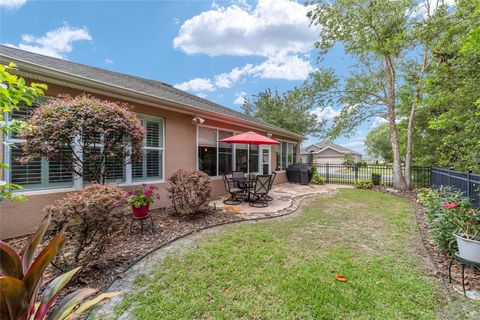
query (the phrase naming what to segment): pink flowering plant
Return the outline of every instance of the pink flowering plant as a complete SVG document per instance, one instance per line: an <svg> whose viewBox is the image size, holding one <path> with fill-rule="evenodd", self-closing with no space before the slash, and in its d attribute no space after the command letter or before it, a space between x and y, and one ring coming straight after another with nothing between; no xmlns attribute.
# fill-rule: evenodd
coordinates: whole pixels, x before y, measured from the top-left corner
<svg viewBox="0 0 480 320"><path fill-rule="evenodd" d="M160 199L160 195L157 187L151 185L147 185L143 184L142 187L137 189L133 191L129 191L126 195L127 204L130 206L133 206L137 208L154 203L155 201Z"/></svg>

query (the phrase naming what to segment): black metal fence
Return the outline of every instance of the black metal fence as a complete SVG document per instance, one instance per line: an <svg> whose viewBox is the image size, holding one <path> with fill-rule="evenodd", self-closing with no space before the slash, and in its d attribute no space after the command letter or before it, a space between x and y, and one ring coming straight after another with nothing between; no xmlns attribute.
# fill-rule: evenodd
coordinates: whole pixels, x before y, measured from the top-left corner
<svg viewBox="0 0 480 320"><path fill-rule="evenodd" d="M472 202L475 207L480 207L480 174L476 174L468 172L463 172L455 171L450 169L436 168L431 168L431 187L449 186L463 192L466 196L470 198Z"/></svg>
<svg viewBox="0 0 480 320"><path fill-rule="evenodd" d="M342 164L315 164L318 174L325 178L327 183L332 183L353 185L357 179L367 179L372 180L372 174L380 175L380 185L393 186L393 174L392 165L359 164L350 165ZM415 188L430 187L431 181L431 174L430 167L412 166L412 186Z"/></svg>

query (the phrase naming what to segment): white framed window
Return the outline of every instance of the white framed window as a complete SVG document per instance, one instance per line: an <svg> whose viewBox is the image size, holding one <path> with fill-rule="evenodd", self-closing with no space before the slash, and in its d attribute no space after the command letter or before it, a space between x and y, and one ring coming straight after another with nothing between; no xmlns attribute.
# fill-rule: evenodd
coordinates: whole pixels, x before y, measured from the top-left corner
<svg viewBox="0 0 480 320"><path fill-rule="evenodd" d="M261 159L259 151L261 147L257 145L237 144L233 144L218 142L219 140L241 133L226 129L202 125L197 125L197 169L206 173L210 176L215 177L225 174L229 174L233 171L241 171L245 172L258 173L261 167L260 161Z"/></svg>
<svg viewBox="0 0 480 320"><path fill-rule="evenodd" d="M280 140L280 144L276 145L275 148L276 167L276 171L286 170L289 165L297 162L297 153L296 155L297 147L297 143L295 142L286 141Z"/></svg>
<svg viewBox="0 0 480 320"><path fill-rule="evenodd" d="M142 158L140 161L129 164L126 165L128 171L131 171L131 181L164 180L164 119L156 117L141 115L137 115L140 119L145 130L144 145L144 149ZM127 179L127 183L129 183L130 179Z"/></svg>
<svg viewBox="0 0 480 320"><path fill-rule="evenodd" d="M24 141L15 134L11 133L4 138L6 145L4 149L4 163L9 166L10 170L4 169L5 181L22 186L26 190L37 190L63 188L79 187L84 183L83 179L57 163L44 158L34 159L25 164L20 163L19 159L22 155L21 145ZM138 162L125 164L124 158L120 159L106 159L107 182L112 182L128 184L144 181L162 181L164 177L164 118L137 114L140 119L145 130L143 158ZM39 102L30 106L21 104L18 109L5 116L6 121L19 120L27 120ZM91 151L95 152L101 149L101 136L99 142ZM64 152L72 152L67 147ZM80 153L76 153L78 157L83 157Z"/></svg>

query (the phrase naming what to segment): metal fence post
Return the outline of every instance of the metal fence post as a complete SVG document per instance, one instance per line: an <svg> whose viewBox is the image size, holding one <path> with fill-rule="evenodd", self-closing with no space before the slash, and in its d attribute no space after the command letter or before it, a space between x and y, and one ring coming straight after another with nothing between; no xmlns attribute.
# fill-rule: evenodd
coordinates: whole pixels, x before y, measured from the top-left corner
<svg viewBox="0 0 480 320"><path fill-rule="evenodd" d="M472 171L470 169L467 173L467 194L470 199L473 199L471 191L471 185L470 187L471 179L471 175Z"/></svg>
<svg viewBox="0 0 480 320"><path fill-rule="evenodd" d="M326 183L329 183L329 163L326 163Z"/></svg>

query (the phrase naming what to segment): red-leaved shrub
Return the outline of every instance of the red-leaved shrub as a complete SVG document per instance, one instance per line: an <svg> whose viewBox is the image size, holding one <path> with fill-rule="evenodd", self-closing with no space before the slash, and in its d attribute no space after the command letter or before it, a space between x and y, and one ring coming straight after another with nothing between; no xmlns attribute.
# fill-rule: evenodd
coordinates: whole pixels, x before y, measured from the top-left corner
<svg viewBox="0 0 480 320"><path fill-rule="evenodd" d="M121 216L121 208L124 203L124 191L114 185L110 185L93 184L84 188L82 191L70 193L64 198L45 208L48 213L52 215L53 234L57 233L66 225L66 235L69 240L66 245L65 250L59 255L53 263L54 266L63 271L67 270L75 266L84 266L101 256L105 251L118 224L118 220Z"/></svg>
<svg viewBox="0 0 480 320"><path fill-rule="evenodd" d="M178 215L185 215L192 214L207 208L211 191L210 184L210 178L205 172L185 170L182 169L174 173L169 179L170 185L168 189L170 199L174 208L174 212Z"/></svg>

